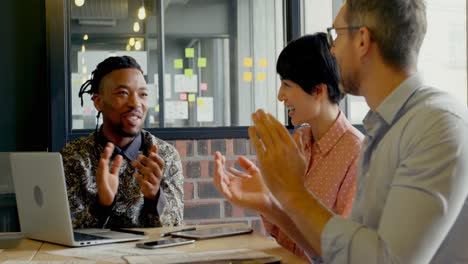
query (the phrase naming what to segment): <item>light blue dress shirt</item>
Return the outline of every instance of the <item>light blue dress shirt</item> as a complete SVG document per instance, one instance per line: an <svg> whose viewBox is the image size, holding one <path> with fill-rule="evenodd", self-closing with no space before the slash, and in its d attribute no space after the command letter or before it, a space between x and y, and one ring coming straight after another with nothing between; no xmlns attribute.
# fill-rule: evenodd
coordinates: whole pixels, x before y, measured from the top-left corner
<svg viewBox="0 0 468 264"><path fill-rule="evenodd" d="M361 152L358 170L357 190L350 221L335 215L326 225L321 237L322 259L325 263L468 263L468 206L466 202L468 191L468 113L467 108L442 91L425 86L419 76L415 75L407 79L380 104L376 112L370 111L364 119L364 126L367 133Z"/></svg>

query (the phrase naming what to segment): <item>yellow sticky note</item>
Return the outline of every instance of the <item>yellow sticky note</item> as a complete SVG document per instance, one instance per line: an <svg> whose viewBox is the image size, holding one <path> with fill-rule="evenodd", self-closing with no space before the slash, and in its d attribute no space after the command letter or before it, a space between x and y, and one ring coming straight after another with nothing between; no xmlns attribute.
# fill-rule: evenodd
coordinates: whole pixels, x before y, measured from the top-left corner
<svg viewBox="0 0 468 264"><path fill-rule="evenodd" d="M189 102L194 102L195 100L195 94L189 94L188 99Z"/></svg>
<svg viewBox="0 0 468 264"><path fill-rule="evenodd" d="M245 58L244 59L244 66L247 67L252 67L253 63L253 62L252 58L248 57L247 57Z"/></svg>
<svg viewBox="0 0 468 264"><path fill-rule="evenodd" d="M266 77L265 73L261 72L260 72L258 73L257 74L257 81L264 81Z"/></svg>
<svg viewBox="0 0 468 264"><path fill-rule="evenodd" d="M174 59L174 68L177 69L182 69L183 67L183 60L181 59Z"/></svg>
<svg viewBox="0 0 468 264"><path fill-rule="evenodd" d="M185 57L188 58L193 58L194 56L194 49L192 48L186 48L185 51Z"/></svg>
<svg viewBox="0 0 468 264"><path fill-rule="evenodd" d="M198 58L198 62L197 64L199 68L205 68L207 64L207 59L203 57L199 57L201 58Z"/></svg>
<svg viewBox="0 0 468 264"><path fill-rule="evenodd" d="M203 106L204 104L204 100L199 98L197 101L198 106Z"/></svg>
<svg viewBox="0 0 468 264"><path fill-rule="evenodd" d="M265 58L261 58L259 61L259 67L264 68L268 67L267 66L267 60Z"/></svg>
<svg viewBox="0 0 468 264"><path fill-rule="evenodd" d="M247 82L251 82L252 80L252 72L244 72L243 75L243 80Z"/></svg>
<svg viewBox="0 0 468 264"><path fill-rule="evenodd" d="M154 109L156 111L154 112L159 112L160 110L160 106L158 105L160 104L156 105Z"/></svg>
<svg viewBox="0 0 468 264"><path fill-rule="evenodd" d="M184 71L184 75L189 78L191 78L193 75L193 69L185 69Z"/></svg>

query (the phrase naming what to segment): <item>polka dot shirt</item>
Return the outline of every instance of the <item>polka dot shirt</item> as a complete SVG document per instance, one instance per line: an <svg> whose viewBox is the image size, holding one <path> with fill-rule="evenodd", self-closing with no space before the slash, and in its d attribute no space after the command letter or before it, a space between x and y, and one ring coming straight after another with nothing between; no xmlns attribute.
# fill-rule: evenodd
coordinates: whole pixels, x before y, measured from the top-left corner
<svg viewBox="0 0 468 264"><path fill-rule="evenodd" d="M302 133L302 138L305 143L305 152L309 161L308 171L305 177L305 185L311 191L327 206L337 214L347 217L351 210L356 188L357 163L361 146L364 136L355 128L351 125L342 112L340 112L335 122L322 138L317 141L313 141L311 128L307 126L299 128ZM279 244L296 254L306 259L302 249L297 246L291 239L276 226L268 222L268 219L263 218L266 230L276 239Z"/></svg>

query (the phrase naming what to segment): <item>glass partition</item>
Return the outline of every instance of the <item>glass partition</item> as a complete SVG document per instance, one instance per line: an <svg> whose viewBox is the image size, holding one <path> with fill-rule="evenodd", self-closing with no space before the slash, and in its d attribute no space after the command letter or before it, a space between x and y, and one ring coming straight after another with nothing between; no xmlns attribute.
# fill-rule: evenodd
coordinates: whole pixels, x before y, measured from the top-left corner
<svg viewBox="0 0 468 264"><path fill-rule="evenodd" d="M438 88L448 92L460 100L463 104L467 105L467 49L466 42L467 38L466 33L466 0L452 0L448 1L436 0L426 0L427 11L428 29L420 53L418 64L418 69L423 75L425 80L430 84ZM362 121L369 109L363 97L347 96L348 100L348 114L350 119L353 124L362 124Z"/></svg>
<svg viewBox="0 0 468 264"><path fill-rule="evenodd" d="M78 94L81 84L88 79L98 63L107 57L126 54L132 56L141 64L150 92L149 109L145 128L182 127L226 127L251 125L250 114L260 107L273 113L285 123L284 107L276 99L279 82L275 69L276 58L284 46L283 17L283 2L279 0L179 0L152 1L132 0L83 0L70 2L70 46L69 50L70 68L70 91L72 122L71 126L73 130L92 129L96 126L96 111L90 98L87 94L82 108Z"/></svg>

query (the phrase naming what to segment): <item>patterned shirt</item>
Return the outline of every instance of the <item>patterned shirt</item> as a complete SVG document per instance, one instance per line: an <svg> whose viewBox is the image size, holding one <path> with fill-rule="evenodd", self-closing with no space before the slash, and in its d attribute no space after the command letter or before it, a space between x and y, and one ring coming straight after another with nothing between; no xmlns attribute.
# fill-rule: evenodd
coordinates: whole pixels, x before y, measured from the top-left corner
<svg viewBox="0 0 468 264"><path fill-rule="evenodd" d="M307 126L299 128L302 132L303 138L303 142L305 142L305 152L309 161L309 165L305 180L306 187L316 195L322 202L336 213L344 216L348 216L351 210L352 205L356 188L357 163L361 146L364 136L357 129L352 126L341 111L330 129L317 141L313 141L311 128ZM299 256L306 258L302 249L297 245L284 233L276 226L270 223L263 217L266 230L276 239L279 244Z"/></svg>
<svg viewBox="0 0 468 264"><path fill-rule="evenodd" d="M108 141L100 131L74 141L66 145L61 152L63 159L73 227L78 228L143 227L175 226L183 223L183 178L181 161L178 152L173 146L162 140L155 137L147 131L142 130L141 134L124 150L115 148L113 156L120 154L124 157L119 173L119 184L118 191L111 206L107 207L99 204L97 194L96 173L101 154ZM139 185L134 176L135 169L130 163L139 154L148 155L153 144L157 145L159 155L165 161L165 165L159 191L155 201L144 198Z"/></svg>

